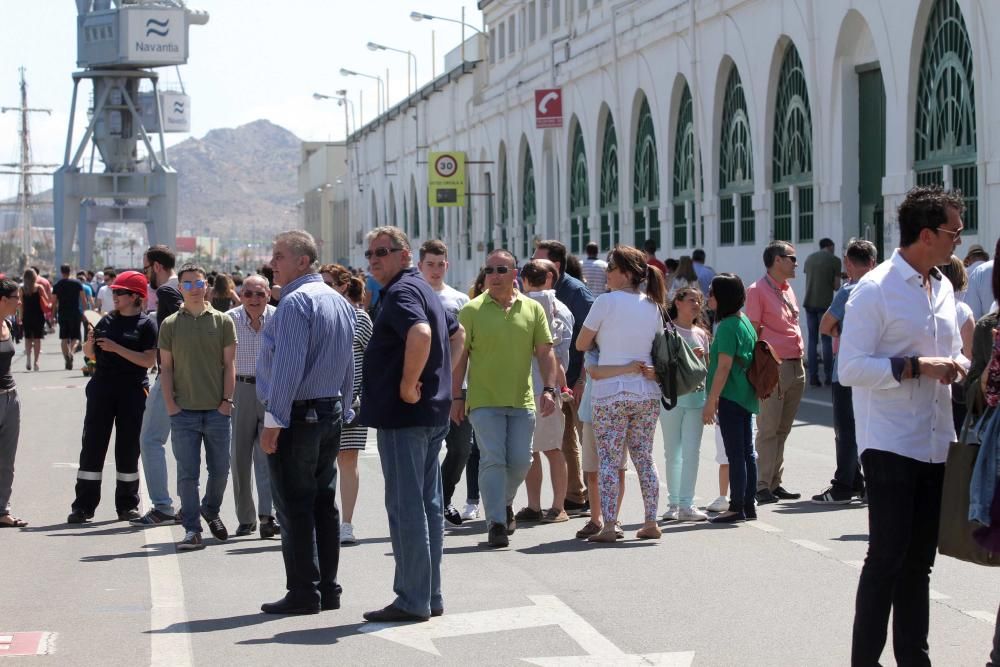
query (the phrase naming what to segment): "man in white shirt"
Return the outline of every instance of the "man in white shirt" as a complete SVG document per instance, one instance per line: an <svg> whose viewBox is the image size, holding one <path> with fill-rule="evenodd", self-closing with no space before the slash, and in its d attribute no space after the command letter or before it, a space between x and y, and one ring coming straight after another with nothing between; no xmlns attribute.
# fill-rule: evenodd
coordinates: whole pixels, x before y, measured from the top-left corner
<svg viewBox="0 0 1000 667"><path fill-rule="evenodd" d="M992 288L992 277L994 260L989 260L981 263L969 272L969 278L968 287L964 299L965 303L971 307L976 322L992 310L994 302Z"/></svg>
<svg viewBox="0 0 1000 667"><path fill-rule="evenodd" d="M596 242L589 242L585 248L587 256L582 262L582 272L585 282L593 295L597 296L607 291L606 283L607 279L607 262L598 258L599 247Z"/></svg>
<svg viewBox="0 0 1000 667"><path fill-rule="evenodd" d="M841 384L852 387L859 449L866 479L869 508L869 547L857 592L852 649L852 665L878 665L884 647L890 610L893 617L893 648L897 664L928 665L929 574L935 558L944 470L949 444L955 438L949 385L964 376L969 363L962 355L953 288L935 267L947 263L961 239L963 203L961 197L933 186L911 189L897 211L900 228L900 246L889 259L863 277L851 293L845 313L851 324L842 334L837 373Z"/></svg>
<svg viewBox="0 0 1000 667"><path fill-rule="evenodd" d="M104 283L97 292L97 307L99 312L104 313L110 313L114 308L111 286L117 275L114 270L109 270L104 273Z"/></svg>
<svg viewBox="0 0 1000 667"><path fill-rule="evenodd" d="M452 503L452 497L468 461L472 445L472 425L466 416L458 424L451 420L449 431L445 441L446 455L441 465L444 511L444 518L453 525L461 525L465 518L478 518L478 503L467 502L463 512L459 512ZM468 296L446 284L444 280L449 267L447 246L441 240L429 240L420 247L418 267L422 275L438 296L446 312L451 313L457 320L459 310L470 301ZM466 388L463 382L463 395Z"/></svg>

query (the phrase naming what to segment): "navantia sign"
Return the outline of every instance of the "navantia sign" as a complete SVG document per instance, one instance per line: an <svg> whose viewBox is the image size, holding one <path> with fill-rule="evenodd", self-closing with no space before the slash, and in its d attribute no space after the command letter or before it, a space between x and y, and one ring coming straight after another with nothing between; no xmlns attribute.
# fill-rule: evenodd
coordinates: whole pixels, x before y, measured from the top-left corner
<svg viewBox="0 0 1000 667"><path fill-rule="evenodd" d="M561 88L553 88L551 89L541 89L535 91L535 106L536 128L555 128L562 127L563 123Z"/></svg>

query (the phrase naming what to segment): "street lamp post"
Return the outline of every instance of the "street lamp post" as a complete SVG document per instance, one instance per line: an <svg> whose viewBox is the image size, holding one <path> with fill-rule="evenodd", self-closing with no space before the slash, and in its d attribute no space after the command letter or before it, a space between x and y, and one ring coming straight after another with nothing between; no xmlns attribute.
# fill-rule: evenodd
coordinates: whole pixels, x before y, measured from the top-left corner
<svg viewBox="0 0 1000 667"><path fill-rule="evenodd" d="M463 6L461 12L461 20L453 19L424 13L415 11L411 12L410 17L413 21L418 22L424 20L440 20L448 22L457 23L462 26L461 43L461 56L464 67L465 59L465 28L468 27L475 31L476 33L483 34L481 30L465 22L465 7Z"/></svg>
<svg viewBox="0 0 1000 667"><path fill-rule="evenodd" d="M378 82L379 104L379 115L385 110L381 107L382 102L382 96L384 92L384 82L382 78L376 75L372 75L358 72L344 68L341 68L339 72L341 76L358 76L375 80Z"/></svg>
<svg viewBox="0 0 1000 667"><path fill-rule="evenodd" d="M417 64L415 55L410 50L403 50L387 46L372 42L368 42L367 47L370 51L385 50L400 53L407 55L409 60L413 63L413 82L411 87L410 78L410 73L409 62L407 63L408 71L408 94L412 94L413 90L418 85Z"/></svg>

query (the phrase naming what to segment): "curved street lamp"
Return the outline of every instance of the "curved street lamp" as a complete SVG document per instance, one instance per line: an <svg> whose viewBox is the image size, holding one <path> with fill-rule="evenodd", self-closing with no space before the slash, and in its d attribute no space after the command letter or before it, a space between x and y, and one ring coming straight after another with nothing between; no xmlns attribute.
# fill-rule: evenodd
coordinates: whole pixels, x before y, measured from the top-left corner
<svg viewBox="0 0 1000 667"><path fill-rule="evenodd" d="M409 60L412 60L413 68L413 81L411 87L410 78L409 62L407 63L408 71L408 94L412 94L413 89L418 85L417 72L417 63L415 55L410 50L403 50L369 41L367 44L367 48L372 51L376 51L380 50L387 51L391 51L407 55Z"/></svg>
<svg viewBox="0 0 1000 667"><path fill-rule="evenodd" d="M350 76L359 76L365 78L376 80L379 84L378 88L379 98L379 114L381 114L384 110L382 106L382 96L384 92L384 82L382 78L376 75L372 75L354 71L342 67L339 71L340 75L345 77Z"/></svg>
<svg viewBox="0 0 1000 667"><path fill-rule="evenodd" d="M465 28L467 27L482 35L483 31L465 22L465 8L463 4L461 11L461 18L460 20L433 15L415 11L410 13L410 17L413 21L418 22L425 20L438 20L460 24L462 27L461 44L461 56L464 68L465 58Z"/></svg>

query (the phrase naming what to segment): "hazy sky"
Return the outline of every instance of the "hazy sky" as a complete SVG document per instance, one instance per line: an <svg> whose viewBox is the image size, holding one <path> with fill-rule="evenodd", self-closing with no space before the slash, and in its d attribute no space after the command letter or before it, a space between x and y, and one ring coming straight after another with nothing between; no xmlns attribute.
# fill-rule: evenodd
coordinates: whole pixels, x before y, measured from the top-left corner
<svg viewBox="0 0 1000 667"><path fill-rule="evenodd" d="M461 25L440 21L413 22L409 17L411 10L459 20L464 4L467 23L481 29L483 19L473 0L187 0L187 6L210 13L208 25L190 27L190 63L179 70L187 93L191 95L192 134L167 134L168 145L219 127L233 127L263 117L308 140L342 139L344 132L344 110L332 101L314 101L312 92L332 93L345 87L357 113L363 109L365 122L375 115L377 82L365 78L339 76L341 67L385 78L389 68L389 104L398 103L407 93L407 55L366 49L369 40L415 53L420 84L431 80L432 31L436 45L435 71L442 74L444 55L461 42ZM76 70L76 8L73 0L0 0L0 106L18 106L18 66L27 67L29 106L52 108L52 115L33 114L30 123L35 163L61 163L64 151L72 90L71 73ZM0 163L18 160L18 115L9 112L0 115ZM73 141L80 141L91 86L82 82L76 117L79 127ZM16 193L17 177L0 176L0 199ZM177 77L173 68L160 68L161 84L177 84ZM36 192L49 188L51 179L36 179Z"/></svg>

